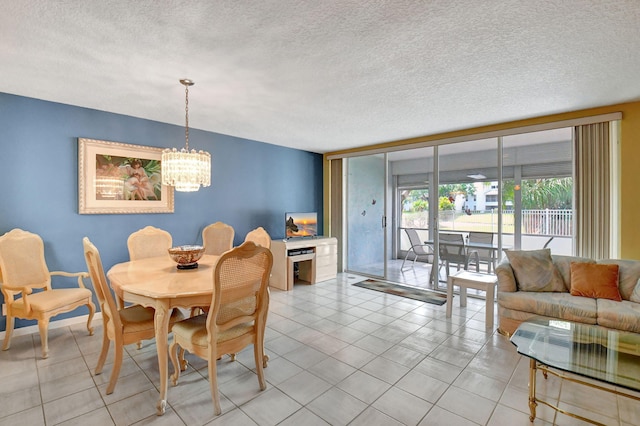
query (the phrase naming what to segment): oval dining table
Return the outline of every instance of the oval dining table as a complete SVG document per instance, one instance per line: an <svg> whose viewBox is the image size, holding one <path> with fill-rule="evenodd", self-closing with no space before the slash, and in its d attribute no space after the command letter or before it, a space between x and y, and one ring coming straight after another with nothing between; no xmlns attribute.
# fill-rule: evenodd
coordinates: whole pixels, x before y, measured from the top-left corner
<svg viewBox="0 0 640 426"><path fill-rule="evenodd" d="M157 415L163 415L166 408L168 385L168 345L169 319L174 308L189 308L210 305L213 291L213 270L219 256L211 255L204 255L198 262L198 268L177 270L177 264L168 256L156 257L125 262L114 265L107 274L121 307L124 301L155 309L154 323L156 344L160 377L160 394L157 406Z"/></svg>

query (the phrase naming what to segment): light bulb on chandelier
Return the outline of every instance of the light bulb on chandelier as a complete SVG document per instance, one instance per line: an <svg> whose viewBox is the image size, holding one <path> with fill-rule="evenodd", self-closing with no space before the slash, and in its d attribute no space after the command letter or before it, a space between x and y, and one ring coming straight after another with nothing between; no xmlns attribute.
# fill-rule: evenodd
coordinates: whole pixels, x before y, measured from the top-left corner
<svg viewBox="0 0 640 426"><path fill-rule="evenodd" d="M189 192L198 191L201 185L202 187L210 186L211 172L211 157L209 153L201 150L197 152L194 150L189 151L189 129L188 106L188 96L189 86L195 85L193 81L188 79L181 79L179 82L185 86L185 147L179 151L175 148L169 149L165 149L162 154L161 162L162 174L162 184L167 185L174 186L176 191Z"/></svg>

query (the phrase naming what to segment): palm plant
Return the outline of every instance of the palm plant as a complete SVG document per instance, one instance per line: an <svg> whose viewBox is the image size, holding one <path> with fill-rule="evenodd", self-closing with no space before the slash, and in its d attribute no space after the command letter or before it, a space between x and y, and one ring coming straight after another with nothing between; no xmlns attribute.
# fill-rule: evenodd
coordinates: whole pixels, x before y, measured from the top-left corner
<svg viewBox="0 0 640 426"><path fill-rule="evenodd" d="M523 209L569 209L572 207L573 185L573 179L569 177L564 178L558 178L536 179L523 180L521 184L522 206ZM515 190L514 185L514 181L504 181L503 188L503 206L508 201L514 201L514 196Z"/></svg>

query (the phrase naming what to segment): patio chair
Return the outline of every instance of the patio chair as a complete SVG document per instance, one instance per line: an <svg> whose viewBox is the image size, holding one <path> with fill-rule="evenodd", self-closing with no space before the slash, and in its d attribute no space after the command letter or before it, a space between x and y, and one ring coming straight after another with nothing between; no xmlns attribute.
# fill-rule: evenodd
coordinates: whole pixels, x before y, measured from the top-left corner
<svg viewBox="0 0 640 426"><path fill-rule="evenodd" d="M439 233L439 250L440 264L438 271L444 266L446 269L447 278L450 274L450 266L452 263L456 265L458 272L461 267L466 270L468 267L468 258L467 249L465 244L463 235L455 233Z"/></svg>
<svg viewBox="0 0 640 426"><path fill-rule="evenodd" d="M469 232L468 239L468 266L473 263L476 268L476 272L480 272L480 263L487 263L487 272L491 273L492 269L495 270L496 262L495 250L487 248L487 249L476 247L471 247L473 244L484 245L482 244L493 245L494 235L493 233L485 232Z"/></svg>
<svg viewBox="0 0 640 426"><path fill-rule="evenodd" d="M401 266L401 271L403 271L407 259L410 254L413 254L413 261L410 268L414 268L416 260L420 257L426 257L425 262L433 262L433 249L431 245L423 243L420 239L417 230L409 228L405 228L405 230L409 239L411 246L407 251L405 257Z"/></svg>

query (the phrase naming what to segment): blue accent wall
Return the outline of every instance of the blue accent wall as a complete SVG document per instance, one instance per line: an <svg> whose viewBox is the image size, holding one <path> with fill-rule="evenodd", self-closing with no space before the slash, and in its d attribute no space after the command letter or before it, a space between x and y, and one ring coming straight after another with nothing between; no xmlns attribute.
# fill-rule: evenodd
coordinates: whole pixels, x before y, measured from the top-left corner
<svg viewBox="0 0 640 426"><path fill-rule="evenodd" d="M78 210L78 137L164 148L184 146L184 127L95 110L0 93L0 235L16 227L38 234L44 239L46 258L49 270L86 271L81 239L87 235L100 251L106 272L114 264L128 260L126 240L131 233L148 225L164 229L172 234L174 245L201 243L201 231L207 225L221 220L235 228L235 244L241 244L247 232L259 226L264 227L274 239L284 237L284 216L287 211L319 211L319 230L322 234L322 155L190 128L190 148L207 150L212 156L212 185L193 193L175 192L175 213L161 214L79 215ZM53 320L88 314L85 307L58 316ZM53 287L69 287L73 282L54 278ZM16 329L36 322L16 320ZM0 332L6 329L6 318L0 315Z"/></svg>

